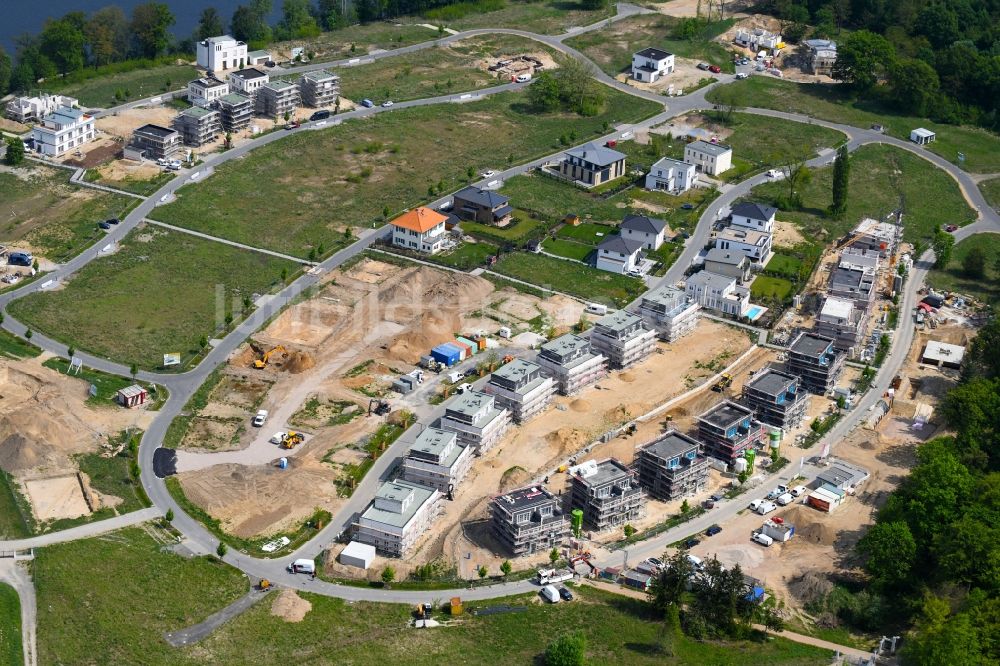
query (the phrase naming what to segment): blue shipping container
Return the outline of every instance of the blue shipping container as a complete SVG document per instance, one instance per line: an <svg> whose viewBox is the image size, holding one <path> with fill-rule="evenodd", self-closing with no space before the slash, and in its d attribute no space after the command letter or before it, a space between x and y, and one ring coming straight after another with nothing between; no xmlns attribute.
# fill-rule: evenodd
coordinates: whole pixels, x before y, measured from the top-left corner
<svg viewBox="0 0 1000 666"><path fill-rule="evenodd" d="M431 353L432 357L437 361L449 367L458 363L461 359L461 350L457 347L448 343L446 343L434 348Z"/></svg>

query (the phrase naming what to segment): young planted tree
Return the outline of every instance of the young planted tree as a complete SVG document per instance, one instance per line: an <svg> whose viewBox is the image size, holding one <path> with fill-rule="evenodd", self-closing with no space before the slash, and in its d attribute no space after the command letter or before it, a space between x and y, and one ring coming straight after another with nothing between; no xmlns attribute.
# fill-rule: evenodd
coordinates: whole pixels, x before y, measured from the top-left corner
<svg viewBox="0 0 1000 666"><path fill-rule="evenodd" d="M836 217L841 217L846 211L848 198L849 178L849 154L845 144L838 151L833 168L832 197L831 213Z"/></svg>
<svg viewBox="0 0 1000 666"><path fill-rule="evenodd" d="M477 572L480 579L481 580L486 578L488 574L488 570L486 566L485 565L481 566L480 566Z"/></svg>
<svg viewBox="0 0 1000 666"><path fill-rule="evenodd" d="M386 566L383 570L381 576L382 583L387 586L391 584L395 579L396 572L392 566Z"/></svg>
<svg viewBox="0 0 1000 666"><path fill-rule="evenodd" d="M500 567L501 572L505 577L510 575L512 571L512 563L508 560L504 560Z"/></svg>

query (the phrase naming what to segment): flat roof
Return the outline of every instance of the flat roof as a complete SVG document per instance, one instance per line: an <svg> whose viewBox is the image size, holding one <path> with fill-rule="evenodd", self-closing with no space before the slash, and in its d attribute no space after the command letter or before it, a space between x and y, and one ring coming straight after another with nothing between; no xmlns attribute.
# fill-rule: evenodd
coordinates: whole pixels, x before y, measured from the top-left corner
<svg viewBox="0 0 1000 666"><path fill-rule="evenodd" d="M740 242L752 245L759 245L760 241L769 237L772 235L766 232L738 227L727 226L717 235L717 239Z"/></svg>
<svg viewBox="0 0 1000 666"><path fill-rule="evenodd" d="M197 118L201 118L213 114L218 114L217 110L195 106L184 110L179 114L182 115Z"/></svg>
<svg viewBox="0 0 1000 666"><path fill-rule="evenodd" d="M262 88L270 89L277 91L282 91L291 88L297 87L295 84L288 81L282 80L274 80L263 84Z"/></svg>
<svg viewBox="0 0 1000 666"><path fill-rule="evenodd" d="M601 486L631 476L632 472L618 460L613 458L609 458L601 461L589 461L577 467L574 477L587 486Z"/></svg>
<svg viewBox="0 0 1000 666"><path fill-rule="evenodd" d="M695 439L675 430L670 430L648 444L638 446L639 450L647 451L661 458L669 460L671 458L683 455L694 447L696 450L700 448L700 443Z"/></svg>
<svg viewBox="0 0 1000 666"><path fill-rule="evenodd" d="M402 502L412 494L412 500L406 504L404 510L400 513L375 507L374 500L364 512L362 516L367 519L401 528L405 527L424 504L438 492L431 488L401 480L384 482L379 488L376 494L376 499L380 498L395 501Z"/></svg>
<svg viewBox="0 0 1000 666"><path fill-rule="evenodd" d="M600 326L617 331L626 329L642 322L642 318L635 314L622 310L618 310L604 316L596 322L595 326Z"/></svg>
<svg viewBox="0 0 1000 666"><path fill-rule="evenodd" d="M732 151L732 147L718 143L713 143L702 140L699 139L688 144L686 147L697 151L715 156L719 156Z"/></svg>
<svg viewBox="0 0 1000 666"><path fill-rule="evenodd" d="M237 93L230 93L218 99L218 101L233 105L245 103L251 103L251 99L244 95Z"/></svg>
<svg viewBox="0 0 1000 666"><path fill-rule="evenodd" d="M439 461L439 465L450 468L465 451L465 447L457 443L457 437L456 433L432 427L426 427L411 446L410 451L419 451L440 458L444 450L449 446L452 446L448 455Z"/></svg>
<svg viewBox="0 0 1000 666"><path fill-rule="evenodd" d="M666 51L656 48L650 47L637 52L635 55L642 57L658 60L662 60L672 56L672 54Z"/></svg>
<svg viewBox="0 0 1000 666"><path fill-rule="evenodd" d="M508 363L501 366L491 374L515 382L532 373L541 371L541 366L533 362L518 358Z"/></svg>
<svg viewBox="0 0 1000 666"><path fill-rule="evenodd" d="M728 400L714 406L701 415L699 419L718 427L723 428L727 427L749 416L752 416L753 412L748 408Z"/></svg>
<svg viewBox="0 0 1000 666"><path fill-rule="evenodd" d="M939 363L943 362L956 364L961 363L965 353L965 347L938 341L928 341L921 358L926 359Z"/></svg>
<svg viewBox="0 0 1000 666"><path fill-rule="evenodd" d="M687 302L687 297L685 291L672 285L663 285L648 292L642 297L642 301L652 304L662 305L668 309L678 306Z"/></svg>
<svg viewBox="0 0 1000 666"><path fill-rule="evenodd" d="M196 79L189 82L188 86L194 85L206 88L229 85L229 84L214 77L202 77L197 79Z"/></svg>
<svg viewBox="0 0 1000 666"><path fill-rule="evenodd" d="M174 130L153 124L147 124L140 127L135 130L136 133L141 132L147 134L154 135L160 138L167 138L178 133Z"/></svg>
<svg viewBox="0 0 1000 666"><path fill-rule="evenodd" d="M854 310L854 304L850 300L833 297L827 297L821 309L820 316L827 317L834 317L847 320L851 320Z"/></svg>
<svg viewBox="0 0 1000 666"><path fill-rule="evenodd" d="M451 402L446 405L446 410L463 414L468 416L472 416L479 412L486 405L492 405L494 401L493 396L479 391L467 391L455 397Z"/></svg>
<svg viewBox="0 0 1000 666"><path fill-rule="evenodd" d="M854 230L852 234L863 234L868 235L883 241L889 241L894 238L896 231L896 226L890 223L877 220L870 218L864 218Z"/></svg>
<svg viewBox="0 0 1000 666"><path fill-rule="evenodd" d="M855 486L859 483L867 478L868 473L862 470L854 469L840 463L835 462L822 472L817 475L817 479L831 485L838 489L842 486Z"/></svg>
<svg viewBox="0 0 1000 666"><path fill-rule="evenodd" d="M694 169L695 165L680 160L667 157L663 157L657 161L652 165L652 168L663 167L667 166L677 168Z"/></svg>
<svg viewBox="0 0 1000 666"><path fill-rule="evenodd" d="M748 388L761 391L770 395L777 395L785 391L786 387L790 384L794 384L797 378L791 375L773 369L769 369L747 384Z"/></svg>
<svg viewBox="0 0 1000 666"><path fill-rule="evenodd" d="M266 50L255 50L247 53L247 57L254 59L264 57L270 57L270 52Z"/></svg>
<svg viewBox="0 0 1000 666"><path fill-rule="evenodd" d="M586 339L571 333L570 332L541 345L540 349L553 352L561 356L565 356L574 351L590 348L590 342Z"/></svg>
<svg viewBox="0 0 1000 666"><path fill-rule="evenodd" d="M231 74L230 76L236 76L245 79L254 79L268 76L268 74L256 68L251 67L239 70Z"/></svg>
<svg viewBox="0 0 1000 666"><path fill-rule="evenodd" d="M911 130L911 134L923 137L930 137L935 136L935 132L922 127Z"/></svg>
<svg viewBox="0 0 1000 666"><path fill-rule="evenodd" d="M825 352L834 341L830 338L809 332L803 332L792 342L789 348L792 351L810 356L818 356Z"/></svg>
<svg viewBox="0 0 1000 666"><path fill-rule="evenodd" d="M502 495L496 496L493 501L505 507L508 511L513 512L524 510L555 501L555 496L540 484L514 490Z"/></svg>

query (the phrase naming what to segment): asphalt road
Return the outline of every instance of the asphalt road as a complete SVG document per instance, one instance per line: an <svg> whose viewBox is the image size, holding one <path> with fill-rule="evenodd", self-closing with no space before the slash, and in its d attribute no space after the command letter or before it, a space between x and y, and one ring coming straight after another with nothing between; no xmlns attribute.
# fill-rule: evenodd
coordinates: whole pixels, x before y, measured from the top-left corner
<svg viewBox="0 0 1000 666"><path fill-rule="evenodd" d="M301 293L318 282L321 275L360 253L388 229L366 230L354 244L338 252L270 298L217 344L197 368L182 374L139 373L140 379L164 384L172 394L143 437L140 455L143 484L156 508L175 511L174 527L207 550L214 550L217 540L175 504L164 485L152 472L152 458L170 423L211 371L220 364L248 337ZM430 593L341 586L286 573L283 566L291 557L269 561L231 551L225 560L253 576L267 578L276 583L351 600L371 600L410 603L452 594L471 600L484 599L535 589L533 584L524 582ZM209 157L203 165L184 172L139 205L103 240L36 282L0 295L0 308L16 299L65 279L97 257L106 243L118 242L144 218L149 217L157 204L188 182L192 171L204 171L282 138L289 132L278 130L232 150ZM979 221L955 234L958 239L980 232L1000 232L1000 218L985 202L970 176L945 160L907 142L862 129L812 120L807 117L765 110L746 109L751 112L803 122L815 122L847 132L851 150L869 142L889 143L921 155L955 178L979 214ZM900 324L892 350L876 378L874 386L823 440L834 445L867 414L905 358L914 330L905 320ZM677 281L698 251L707 243L712 225L738 199L767 177L757 176L728 188L703 214L682 255L666 275L652 286ZM619 137L624 130L652 127L690 111L712 107L705 101L706 88L680 98L666 98L637 91L594 69L597 80L633 95L665 103L665 111L637 125L622 125L597 142ZM741 501L726 503L719 509L629 550L630 558L661 553L664 545L716 522L724 521L744 506ZM456 40L475 34L507 33L532 38L588 63L583 55L561 43L565 37L601 27L603 22L556 37L502 29L470 31L372 57L386 57ZM367 502L369 495L358 490L349 504L323 532L296 552L300 554L317 554L329 541L333 530ZM484 90L400 103L392 109L468 100L529 84L510 84ZM925 276L930 258L928 251L909 277L903 299L903 313L910 312L916 300L916 291ZM125 376L130 373L124 365L76 352L87 366ZM66 345L36 332L31 342L55 354L66 355ZM494 178L505 179L527 171L552 159L552 155L499 172ZM325 124L391 111L378 107L343 113ZM24 325L8 316L2 327L20 336L25 332ZM832 152L809 161L815 167L833 160ZM764 486L743 496L747 501L768 491ZM366 491L379 481L376 473L365 478ZM305 123L296 133L316 129L316 123ZM392 462L388 453L382 459Z"/></svg>

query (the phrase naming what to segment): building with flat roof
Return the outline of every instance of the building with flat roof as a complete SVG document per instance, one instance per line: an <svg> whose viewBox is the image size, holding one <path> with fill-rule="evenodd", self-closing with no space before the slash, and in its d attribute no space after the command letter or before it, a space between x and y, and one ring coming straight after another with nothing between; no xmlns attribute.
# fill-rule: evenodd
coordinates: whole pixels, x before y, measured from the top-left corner
<svg viewBox="0 0 1000 666"><path fill-rule="evenodd" d="M403 557L434 519L434 506L441 495L437 489L397 479L383 483L379 488L373 501L352 526L353 540L374 546L378 552L386 556Z"/></svg>
<svg viewBox="0 0 1000 666"><path fill-rule="evenodd" d="M649 325L656 329L661 339L672 342L689 333L694 329L697 323L700 304L693 298L688 296L685 291L671 285L663 285L645 293L640 300L639 315L645 319Z"/></svg>
<svg viewBox="0 0 1000 666"><path fill-rule="evenodd" d="M701 490L707 485L709 474L709 460L699 452L701 447L698 441L676 430L669 430L656 439L639 447L636 452L636 465L641 486L647 490L652 497L665 501L692 495Z"/></svg>
<svg viewBox="0 0 1000 666"><path fill-rule="evenodd" d="M542 486L538 485L519 489L493 497L489 507L492 532L507 552L515 556L528 555L537 552L546 552L560 545L570 532L570 524L566 515L562 512L560 500Z"/></svg>
<svg viewBox="0 0 1000 666"><path fill-rule="evenodd" d="M592 187L600 185L625 175L625 155L615 150L596 144L592 142L578 148L574 148L566 151L565 156L559 163L559 172L562 176L575 181L586 187Z"/></svg>
<svg viewBox="0 0 1000 666"><path fill-rule="evenodd" d="M277 121L283 119L286 114L291 118L301 101L298 85L287 81L279 80L266 82L258 89L255 101L257 115L271 118Z"/></svg>
<svg viewBox="0 0 1000 666"><path fill-rule="evenodd" d="M155 160L169 158L182 149L182 141L180 133L172 129L153 124L146 124L134 130L129 146L133 150L141 152L145 159Z"/></svg>
<svg viewBox="0 0 1000 666"><path fill-rule="evenodd" d="M698 438L703 444L703 451L706 456L713 457L730 465L746 451L753 448L764 441L766 434L763 424L756 420L752 409L728 400L717 404L698 417Z"/></svg>
<svg viewBox="0 0 1000 666"><path fill-rule="evenodd" d="M646 83L654 83L660 78L673 72L675 67L675 59L674 54L655 48L646 48L633 54L632 60L631 73L633 79Z"/></svg>
<svg viewBox="0 0 1000 666"><path fill-rule="evenodd" d="M173 129L178 132L184 145L198 147L215 140L221 131L220 113L216 110L202 107L194 106L183 111L175 117L172 123Z"/></svg>
<svg viewBox="0 0 1000 666"><path fill-rule="evenodd" d="M498 368L492 373L488 382L483 389L485 393L493 395L498 406L509 410L512 419L517 423L522 423L542 411L550 402L556 391L556 381L545 373L539 364L521 359L516 359Z"/></svg>
<svg viewBox="0 0 1000 666"><path fill-rule="evenodd" d="M299 86L302 104L307 107L316 108L335 105L340 95L340 77L326 70L316 70L303 73L299 80Z"/></svg>
<svg viewBox="0 0 1000 666"><path fill-rule="evenodd" d="M187 87L188 97L188 101L193 105L203 107L211 107L218 100L230 93L230 88L228 83L211 76L196 79L189 82Z"/></svg>
<svg viewBox="0 0 1000 666"><path fill-rule="evenodd" d="M211 73L244 67L247 63L247 46L245 42L239 41L229 35L213 36L196 43L196 56L198 66Z"/></svg>
<svg viewBox="0 0 1000 666"><path fill-rule="evenodd" d="M720 249L738 251L747 255L753 263L763 265L767 263L771 255L773 238L770 232L759 231L743 227L728 226L716 234L715 241L715 247Z"/></svg>
<svg viewBox="0 0 1000 666"><path fill-rule="evenodd" d="M651 191L660 191L676 195L688 191L694 185L696 178L696 166L683 161L664 157L653 164L645 179L644 188Z"/></svg>
<svg viewBox="0 0 1000 666"><path fill-rule="evenodd" d="M76 108L79 104L78 99L62 95L53 95L42 93L37 96L24 96L16 97L6 104L6 116L12 120L22 123L40 122L45 116L53 113L61 107Z"/></svg>
<svg viewBox="0 0 1000 666"><path fill-rule="evenodd" d="M817 334L834 339L834 345L838 350L846 351L854 348L864 339L868 320L867 312L857 309L852 300L830 296L825 296L820 310L817 314L814 329Z"/></svg>
<svg viewBox="0 0 1000 666"><path fill-rule="evenodd" d="M739 317L744 316L750 307L750 292L748 288L739 284L736 278L726 275L717 274L707 270L702 270L687 278L685 285L686 296L704 308L717 311Z"/></svg>
<svg viewBox="0 0 1000 666"><path fill-rule="evenodd" d="M499 441L509 426L510 415L508 410L496 404L494 396L482 392L466 391L446 404L444 413L436 427L456 434L458 443L472 448L474 453L478 455L486 452Z"/></svg>
<svg viewBox="0 0 1000 666"><path fill-rule="evenodd" d="M866 250L878 252L884 258L890 255L900 231L895 224L865 217L851 233L849 243L850 247L860 250Z"/></svg>
<svg viewBox="0 0 1000 666"><path fill-rule="evenodd" d="M722 144L697 140L686 145L684 151L684 162L694 165L697 171L716 176L731 168L732 164L732 148Z"/></svg>
<svg viewBox="0 0 1000 666"><path fill-rule="evenodd" d="M752 410L756 418L761 422L784 429L790 429L798 425L803 420L808 403L807 394L800 389L800 379L796 376L768 368L744 384L742 398L743 403Z"/></svg>
<svg viewBox="0 0 1000 666"><path fill-rule="evenodd" d="M230 93L215 101L214 106L220 113L220 120L223 131L232 133L236 133L246 128L252 120L254 104L250 97L236 93Z"/></svg>
<svg viewBox="0 0 1000 666"><path fill-rule="evenodd" d="M58 157L72 150L78 149L96 138L95 118L78 109L62 106L58 106L56 110L42 117L40 123L31 129L31 135L35 151L44 155L52 157Z"/></svg>
<svg viewBox="0 0 1000 666"><path fill-rule="evenodd" d="M831 272L827 290L829 296L852 301L856 309L865 313L869 312L877 294L876 289L877 274L875 270L851 265L838 265Z"/></svg>
<svg viewBox="0 0 1000 666"><path fill-rule="evenodd" d="M611 368L622 369L628 367L646 358L655 349L657 332L648 327L640 316L623 310L618 310L599 319L591 330L590 341L594 351L605 356Z"/></svg>
<svg viewBox="0 0 1000 666"><path fill-rule="evenodd" d="M592 384L607 375L607 359L601 354L593 352L589 339L568 333L541 345L536 361L555 381L558 392L564 395L571 395Z"/></svg>
<svg viewBox="0 0 1000 666"><path fill-rule="evenodd" d="M411 446L403 461L402 476L404 480L434 488L443 494L451 492L461 481L470 468L472 461L472 448L460 444L454 432L429 427L423 429Z"/></svg>
<svg viewBox="0 0 1000 666"><path fill-rule="evenodd" d="M966 350L963 346L930 340L925 345L921 358L921 362L926 364L956 369L960 368Z"/></svg>
<svg viewBox="0 0 1000 666"><path fill-rule="evenodd" d="M800 377L803 388L815 394L824 395L831 392L843 371L846 355L835 348L834 339L811 332L802 332L792 342L788 349L786 368L789 373Z"/></svg>
<svg viewBox="0 0 1000 666"><path fill-rule="evenodd" d="M571 491L571 507L582 510L584 525L590 529L599 532L618 527L639 519L644 515L646 502L645 495L637 480L635 473L615 458L610 458L600 461L589 461L570 469Z"/></svg>
<svg viewBox="0 0 1000 666"><path fill-rule="evenodd" d="M240 93L246 95L252 99L256 99L256 94L263 85L269 82L269 74L256 68L250 67L229 74L228 81L230 85L231 91Z"/></svg>
<svg viewBox="0 0 1000 666"><path fill-rule="evenodd" d="M869 474L867 470L837 459L830 459L829 464L816 478L815 484L819 487L826 485L840 490L847 491L857 488L869 478Z"/></svg>

